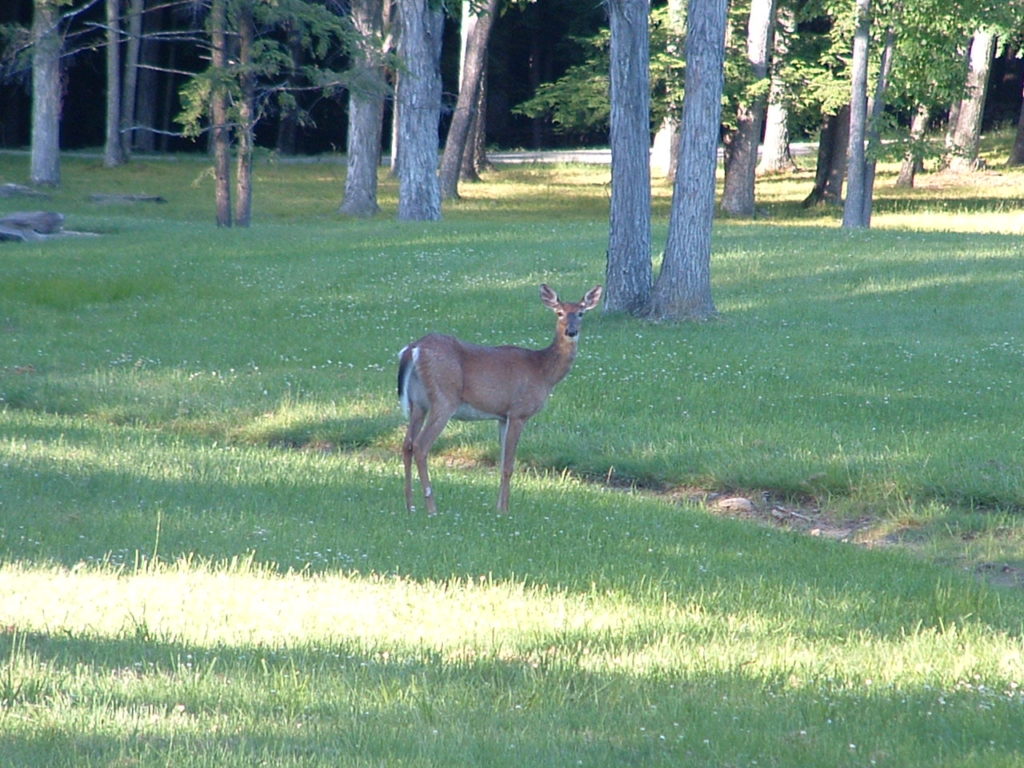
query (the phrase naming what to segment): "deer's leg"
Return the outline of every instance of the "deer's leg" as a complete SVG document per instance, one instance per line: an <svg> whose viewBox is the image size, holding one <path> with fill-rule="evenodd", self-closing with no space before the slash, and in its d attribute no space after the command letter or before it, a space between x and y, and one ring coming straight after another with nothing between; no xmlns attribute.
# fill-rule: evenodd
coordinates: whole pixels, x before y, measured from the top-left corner
<svg viewBox="0 0 1024 768"><path fill-rule="evenodd" d="M423 426L418 435L412 441L412 455L416 463L426 503L428 515L435 515L437 511L430 482L427 459L431 447L455 411L457 406L448 406L435 403L428 412Z"/></svg>
<svg viewBox="0 0 1024 768"><path fill-rule="evenodd" d="M413 404L410 408L409 421L406 435L403 445L403 456L405 476L405 498L408 512L414 511L414 507L412 491L412 474L413 450L414 442L422 427L427 411Z"/></svg>
<svg viewBox="0 0 1024 768"><path fill-rule="evenodd" d="M516 448L526 419L516 418L509 418L499 422L499 432L501 439L501 475L497 509L500 514L508 511L510 478L513 472Z"/></svg>

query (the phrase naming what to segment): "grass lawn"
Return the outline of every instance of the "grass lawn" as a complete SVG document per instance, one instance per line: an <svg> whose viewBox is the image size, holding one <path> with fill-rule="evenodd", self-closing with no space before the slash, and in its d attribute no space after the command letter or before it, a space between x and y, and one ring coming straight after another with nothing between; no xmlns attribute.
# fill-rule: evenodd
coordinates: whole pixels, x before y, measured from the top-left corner
<svg viewBox="0 0 1024 768"><path fill-rule="evenodd" d="M495 516L497 446L494 424L451 423L436 444L431 465L440 514L434 518L404 512L400 447L405 426L394 394L396 351L432 329L484 344L546 345L554 322L536 294L543 281L573 301L603 279L609 190L607 167L507 165L468 187L439 223L396 222L394 183L382 177L382 215L369 222L338 217L344 170L335 162L258 164L254 227L222 231L213 226L212 183L202 159L140 160L114 170L91 158L65 157L62 187L47 200L0 199L0 212L46 208L67 214L66 228L95 234L0 249L0 766L894 766L1019 766L1024 752L1024 424L1019 417L1024 357L1024 172L1001 168L1007 138L989 144L989 170L970 178L925 174L914 191L892 189L892 168L881 168L872 230L842 232L837 210L801 210L812 171L759 182L759 219L716 223L712 270L718 319L697 325L656 325L594 311L586 318L577 365L523 433L509 516ZM91 201L92 192L163 195L167 203L105 204ZM670 187L656 183L654 243L664 243ZM27 177L28 157L0 154L0 183ZM752 499L741 514L718 510L709 494Z"/></svg>

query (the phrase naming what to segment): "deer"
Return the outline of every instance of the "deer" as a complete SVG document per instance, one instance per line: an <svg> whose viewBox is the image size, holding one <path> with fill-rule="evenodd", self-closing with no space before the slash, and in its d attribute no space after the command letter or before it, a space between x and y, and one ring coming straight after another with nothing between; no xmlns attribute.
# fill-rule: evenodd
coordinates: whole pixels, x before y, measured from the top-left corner
<svg viewBox="0 0 1024 768"><path fill-rule="evenodd" d="M405 474L405 497L407 510L413 513L412 464L416 464L428 515L436 515L437 509L428 469L428 453L449 420L497 420L500 451L500 484L496 510L501 514L508 512L509 490L516 450L525 422L544 407L553 389L570 371L577 353L578 340L583 314L597 306L603 289L597 284L577 303L561 301L556 293L545 284L540 286L540 300L556 314L555 335L551 345L539 350L513 346L483 346L463 341L451 335L431 333L404 347L399 353L398 396L408 423L402 450Z"/></svg>

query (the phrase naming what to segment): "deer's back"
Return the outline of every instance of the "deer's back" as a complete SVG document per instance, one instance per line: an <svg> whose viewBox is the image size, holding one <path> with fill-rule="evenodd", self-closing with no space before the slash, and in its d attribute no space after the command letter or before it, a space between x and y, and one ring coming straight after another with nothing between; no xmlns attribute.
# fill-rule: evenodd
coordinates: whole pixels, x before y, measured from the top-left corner
<svg viewBox="0 0 1024 768"><path fill-rule="evenodd" d="M468 405L469 408L460 407L457 417L467 418L506 417L527 417L541 410L554 384L545 380L543 360L539 351L513 346L490 347L466 342L449 335L432 333L409 345L415 357L415 373L424 398L431 395L449 400L456 406Z"/></svg>

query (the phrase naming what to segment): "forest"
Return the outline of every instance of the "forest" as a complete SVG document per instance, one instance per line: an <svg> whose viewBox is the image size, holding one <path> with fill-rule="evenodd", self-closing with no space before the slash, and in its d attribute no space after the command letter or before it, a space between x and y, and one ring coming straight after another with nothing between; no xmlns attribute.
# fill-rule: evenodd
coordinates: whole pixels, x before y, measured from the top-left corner
<svg viewBox="0 0 1024 768"><path fill-rule="evenodd" d="M925 164L959 173L976 171L983 126L1016 121L1016 139L1006 164L1024 164L1024 110L1020 107L1021 69L1016 65L1024 19L1024 0L993 4L985 0L786 0L688 1L608 0L581 13L567 4L464 0L459 7L426 0L358 0L327 4L296 0L219 0L160 3L141 0L36 0L23 24L4 24L6 81L30 78L30 181L34 186L59 187L64 133L82 134L101 121L104 166L117 167L139 150L164 149L184 139L206 149L212 161L218 227L251 225L255 159L267 149L284 154L313 150L341 152L344 133L345 190L339 214L376 216L379 169L386 154L399 184L398 219L432 221L442 217L442 204L459 198L459 182L478 180L490 146L529 134L528 146L551 146L547 136L583 144L608 138L612 169L605 309L662 319L704 319L714 314L709 275L711 223L716 211L740 218L755 218L757 176L793 170L790 137L813 138L817 146L816 177L804 205L842 205L844 229L870 227L877 164L882 158L902 157L898 185L911 187ZM652 172L676 180L671 225L657 282L651 270L650 179ZM72 93L86 93L90 104L103 103L102 121L68 110ZM104 74L101 84L72 80L70 63L82 58ZM723 151L724 185L715 202L719 146ZM505 27L505 44L492 43L492 31ZM1007 83L1016 97L1002 98Z"/></svg>
<svg viewBox="0 0 1024 768"><path fill-rule="evenodd" d="M115 17L121 65L138 73L120 80L135 86L121 101L131 111L120 120L125 147L138 152L203 151L206 134L187 136L183 125L187 85L209 66L208 0L11 0L0 5L0 30L3 54L0 84L0 148L25 148L32 142L32 11L52 4L60 12L63 49L60 64L60 147L69 150L100 147L104 144L107 83L108 18ZM599 146L608 144L608 4L557 0L513 1L499 3L486 53L485 144L499 149ZM899 93L889 106L891 128L909 127L919 101L935 100L929 116L933 128L945 126L957 88L963 88L968 46L975 29L988 28L998 33L991 48L983 121L985 129L1018 122L1024 68L1019 51L1024 19L1019 3L976 0L917 0L901 3L876 3L877 16L901 14L902 45L892 68ZM350 35L314 42L313 22L302 6L323 6L344 27L358 2L291 2L277 4L283 12L258 31L266 55L278 60L259 84L255 145L284 154L343 152L346 144L349 77L355 43ZM839 112L848 80L848 23L854 0L779 0L775 13L772 99L790 106L788 132L793 139L816 139L826 117ZM681 50L673 42L669 19L679 1L652 3L652 137L658 117L673 105L681 83ZM441 62L442 90L440 137L445 135L458 96L461 14L459 4L450 1L445 8ZM747 84L742 51L750 0L730 2L730 59L725 73L733 104ZM390 140L391 92L385 95L384 149ZM382 43L391 46L390 31L384 28Z"/></svg>

